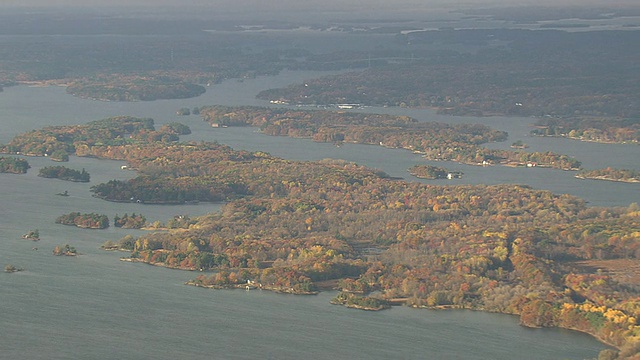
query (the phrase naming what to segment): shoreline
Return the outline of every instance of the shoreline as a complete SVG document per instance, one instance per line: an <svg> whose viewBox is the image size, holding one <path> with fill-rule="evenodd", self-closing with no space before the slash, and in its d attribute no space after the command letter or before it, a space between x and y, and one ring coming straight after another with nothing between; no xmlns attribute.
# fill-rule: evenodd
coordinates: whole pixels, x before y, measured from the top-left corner
<svg viewBox="0 0 640 360"><path fill-rule="evenodd" d="M320 291L314 291L304 292L296 291L291 288L270 286L252 282L253 283L241 283L235 284L215 285L216 284L209 285L205 285L198 282L194 280L190 280L184 283L185 285L217 290L231 290L244 289L248 291L251 290L263 290L270 291L276 293L282 294L301 295L317 295Z"/></svg>
<svg viewBox="0 0 640 360"><path fill-rule="evenodd" d="M638 145L639 143L635 141L625 141L619 142L615 141L597 140L584 139L579 137L574 137L559 135L543 135L531 134L532 137L540 137L559 138L563 138L571 140L585 142L589 143L606 144L632 145Z"/></svg>
<svg viewBox="0 0 640 360"><path fill-rule="evenodd" d="M591 180L608 181L626 183L640 183L640 180L634 178L630 179L617 179L609 178L605 176L593 176L575 175L575 178L583 180Z"/></svg>

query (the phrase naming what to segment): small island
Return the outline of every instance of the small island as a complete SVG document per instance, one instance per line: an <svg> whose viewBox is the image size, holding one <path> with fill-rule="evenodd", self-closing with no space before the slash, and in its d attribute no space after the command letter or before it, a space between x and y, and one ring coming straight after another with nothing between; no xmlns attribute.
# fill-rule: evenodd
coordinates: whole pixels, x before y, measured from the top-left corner
<svg viewBox="0 0 640 360"><path fill-rule="evenodd" d="M35 241L39 241L40 239L39 231L40 230L36 229L28 232L23 235L22 236L23 239L26 239Z"/></svg>
<svg viewBox="0 0 640 360"><path fill-rule="evenodd" d="M30 167L27 161L23 159L14 157L0 157L0 173L25 174Z"/></svg>
<svg viewBox="0 0 640 360"><path fill-rule="evenodd" d="M72 212L72 213L60 216L55 221L55 223L60 224L72 226L76 226L81 228L96 229L104 229L109 227L109 221L108 216L94 213L82 214L78 212Z"/></svg>
<svg viewBox="0 0 640 360"><path fill-rule="evenodd" d="M377 311L386 309L390 308L390 304L388 301L373 297L367 296L361 296L346 292L341 292L335 297L331 301L332 304L337 305L343 305L350 308L361 309L359 310Z"/></svg>
<svg viewBox="0 0 640 360"><path fill-rule="evenodd" d="M528 148L528 145L520 140L518 140L514 142L510 145L511 148L516 149L524 149Z"/></svg>
<svg viewBox="0 0 640 360"><path fill-rule="evenodd" d="M579 179L585 179L602 180L624 182L631 183L635 183L640 182L640 171L628 169L615 169L608 167L609 168L594 170L587 170L579 172L575 177Z"/></svg>
<svg viewBox="0 0 640 360"><path fill-rule="evenodd" d="M410 174L416 177L424 179L452 179L461 178L463 174L462 172L454 171L449 171L445 168L432 166L428 165L416 165L407 170Z"/></svg>
<svg viewBox="0 0 640 360"><path fill-rule="evenodd" d="M20 271L22 271L25 269L15 267L14 265L8 264L6 266L5 264L4 271L7 273L12 273Z"/></svg>
<svg viewBox="0 0 640 360"><path fill-rule="evenodd" d="M76 256L78 255L77 250L73 247L67 244L60 246L56 246L53 251L53 255L56 256Z"/></svg>
<svg viewBox="0 0 640 360"><path fill-rule="evenodd" d="M182 108L181 108L176 111L176 115L181 116L186 116L191 115L191 110L188 108L184 107Z"/></svg>
<svg viewBox="0 0 640 360"><path fill-rule="evenodd" d="M46 178L55 178L57 179L75 182L90 182L90 175L84 168L80 171L73 169L68 168L64 166L51 166L40 169L38 176Z"/></svg>

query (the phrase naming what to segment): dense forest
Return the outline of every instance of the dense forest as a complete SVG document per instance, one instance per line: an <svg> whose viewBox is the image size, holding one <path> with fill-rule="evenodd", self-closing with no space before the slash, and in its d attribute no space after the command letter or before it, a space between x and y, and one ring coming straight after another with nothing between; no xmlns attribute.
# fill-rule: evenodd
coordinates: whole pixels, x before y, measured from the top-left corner
<svg viewBox="0 0 640 360"><path fill-rule="evenodd" d="M316 142L346 142L378 145L394 148L402 148L422 154L427 160L447 160L476 165L501 164L516 166L536 166L557 168L567 170L576 170L581 166L580 162L565 155L548 152L531 152L488 149L480 146L485 143L506 140L508 134L477 124L458 124L452 125L433 122L420 122L410 117L373 114L314 110L298 110L252 107L236 107L214 106L200 108L200 115L211 124L230 126L245 126L249 125L259 127L264 134L271 135L312 138Z"/></svg>
<svg viewBox="0 0 640 360"><path fill-rule="evenodd" d="M62 166L52 166L48 167L40 168L38 176L46 178L56 178L58 179L76 182L90 182L90 175L84 168L80 171Z"/></svg>
<svg viewBox="0 0 640 360"><path fill-rule="evenodd" d="M0 157L0 173L6 173L23 174L27 172L30 167L27 160L19 158L13 157Z"/></svg>

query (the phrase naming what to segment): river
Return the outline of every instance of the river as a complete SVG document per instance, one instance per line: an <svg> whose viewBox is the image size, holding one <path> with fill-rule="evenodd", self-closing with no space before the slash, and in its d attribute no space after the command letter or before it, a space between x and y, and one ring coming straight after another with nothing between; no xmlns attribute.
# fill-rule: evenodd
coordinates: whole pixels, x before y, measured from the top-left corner
<svg viewBox="0 0 640 360"><path fill-rule="evenodd" d="M140 231L119 229L89 230L53 224L55 217L74 211L108 214L141 213L151 221L165 221L178 213L194 216L218 210L219 204L169 206L111 203L90 197L89 186L109 180L131 178L134 172L120 170L121 162L72 157L67 167L84 168L92 175L92 183L73 183L36 177L40 167L53 165L47 158L28 158L32 168L26 175L0 174L0 265L11 264L26 269L14 274L0 274L2 314L0 322L0 358L47 359L144 359L214 359L302 359L387 359L392 358L415 359L593 359L605 346L585 334L559 329L530 329L519 326L517 317L468 311L432 311L395 307L390 310L372 313L330 305L331 291L308 297L284 295L258 291L213 291L182 285L197 274L117 261L124 254L99 250L101 243ZM278 76L225 82L208 88L208 93L194 99L131 103L98 102L71 97L60 87L10 87L0 94L0 142L5 143L18 133L49 125L78 124L120 114L154 118L157 124L178 121L188 124L195 133L183 139L218 141L238 149L263 150L284 158L307 160L337 157L381 169L392 175L410 178L405 169L425 160L407 151L371 146L346 144L340 148L307 140L264 136L249 128L213 129L196 116L175 116L176 109L214 104L239 105L265 105L253 97L260 90L301 81L321 74L310 72L285 72ZM640 185L576 180L571 172L543 169L484 168L450 163L445 166L466 173L464 178L455 182L440 181L435 183L523 183L538 188L581 196L594 205L626 206L638 198ZM529 118L466 118L440 117L427 110L387 109L365 109L409 114L421 120L481 122L509 132L514 139L523 139L534 150L547 148L577 156L587 167L618 166L638 169L638 146L583 143L567 139L526 138ZM50 250L65 243L75 247L83 255L76 257L53 257ZM19 238L24 232L38 228L42 239L38 243ZM70 197L55 196L66 189Z"/></svg>

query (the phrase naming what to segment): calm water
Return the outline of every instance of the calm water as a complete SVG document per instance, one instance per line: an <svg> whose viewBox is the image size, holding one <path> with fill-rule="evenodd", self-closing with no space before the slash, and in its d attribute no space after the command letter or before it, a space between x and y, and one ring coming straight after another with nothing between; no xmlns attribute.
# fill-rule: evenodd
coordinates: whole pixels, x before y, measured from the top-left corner
<svg viewBox="0 0 640 360"><path fill-rule="evenodd" d="M219 209L217 203L192 206L152 206L109 203L90 197L89 187L101 181L130 178L136 174L120 170L120 162L73 158L67 166L86 169L93 175L91 184L73 183L36 177L39 168L53 164L46 158L29 158L32 168L27 175L0 174L0 265L10 264L27 269L15 274L0 274L0 305L0 358L45 359L143 359L209 359L213 358L324 359L515 359L593 359L604 346L586 335L559 329L536 330L519 327L516 317L465 311L432 311L398 308L376 313L357 311L330 305L331 292L311 297L288 296L256 291L210 291L182 285L196 274L117 261L121 253L99 251L100 244L139 231L110 228L106 230L84 230L52 223L58 215L74 211L109 214L142 213L150 220L165 220L177 214L199 215ZM158 124L179 120L190 125L195 133L185 139L217 140L237 148L268 151L272 154L294 159L342 158L378 168L396 176L407 176L406 168L424 160L406 151L370 146L317 144L306 140L263 136L248 128L212 129L196 116L180 117L173 115L178 108L217 104L264 104L252 98L261 89L302 81L318 74L287 72L277 77L228 82L212 88L200 98L146 103L114 103L83 100L66 95L63 88L13 87L0 94L0 142L6 142L19 133L47 125L76 124L116 115L130 115L154 118ZM639 185L575 180L572 173L542 169L483 168L446 163L449 168L461 170L467 175L459 183L526 183L538 188L581 195L595 205L625 205L638 200ZM526 138L532 150L545 147L578 156L587 167L616 166L638 168L638 147L581 143L559 139ZM422 120L483 122L510 132L517 139L526 137L528 119L506 118L476 119L437 117L426 111L404 111ZM53 246L69 243L84 255L74 258L51 256ZM36 243L19 238L25 231L39 228L42 240ZM54 195L67 189L69 198Z"/></svg>

